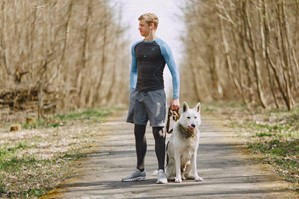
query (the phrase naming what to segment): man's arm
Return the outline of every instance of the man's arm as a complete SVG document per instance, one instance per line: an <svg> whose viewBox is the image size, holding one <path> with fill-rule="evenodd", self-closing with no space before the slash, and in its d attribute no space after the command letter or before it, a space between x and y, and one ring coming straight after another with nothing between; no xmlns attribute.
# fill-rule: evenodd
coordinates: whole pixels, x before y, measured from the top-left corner
<svg viewBox="0 0 299 199"><path fill-rule="evenodd" d="M175 110L179 108L180 104L179 105L180 86L180 78L179 71L172 54L171 50L167 44L161 40L158 41L161 48L161 52L166 62L170 72L172 76L173 92L173 98L170 103L171 109Z"/></svg>
<svg viewBox="0 0 299 199"><path fill-rule="evenodd" d="M173 92L173 99L177 99L179 98L180 82L179 70L178 69L172 54L171 50L167 44L161 40L159 44L161 48L161 52L166 62L172 76Z"/></svg>
<svg viewBox="0 0 299 199"><path fill-rule="evenodd" d="M134 49L135 45L136 44L132 45L131 50L131 58L132 56L130 71L130 83L129 87L130 89L130 93L131 93L135 90L136 86L138 73L137 68L137 63Z"/></svg>

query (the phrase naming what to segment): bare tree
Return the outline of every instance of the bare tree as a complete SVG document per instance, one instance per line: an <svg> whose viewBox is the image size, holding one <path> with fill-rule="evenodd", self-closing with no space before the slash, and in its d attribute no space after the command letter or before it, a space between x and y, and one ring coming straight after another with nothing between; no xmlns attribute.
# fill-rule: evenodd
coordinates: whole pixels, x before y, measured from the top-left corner
<svg viewBox="0 0 299 199"><path fill-rule="evenodd" d="M256 0L231 0L227 1L221 0L203 0L199 2L195 1L189 1L183 9L185 15L185 19L187 30L187 35L184 41L186 48L186 61L183 67L183 75L190 81L192 78L197 92L197 98L204 101L217 100L232 100L241 101L244 103L256 104L265 108L272 107L285 107L290 110L298 103L299 90L298 71L298 34L299 2L290 0L274 1ZM197 74L192 76L184 71L192 71ZM214 94L221 90L221 95ZM185 85L186 84L182 84L183 90ZM200 80L196 79L199 75ZM196 100L192 95L192 99Z"/></svg>
<svg viewBox="0 0 299 199"><path fill-rule="evenodd" d="M111 103L123 103L127 97L127 92L113 92L113 90L121 88L114 83L121 85L128 83L127 75L123 78L128 71L129 61L127 57L127 51L123 46L128 46L128 41L121 38L124 33L123 28L117 20L121 19L117 16L121 10L120 4L117 8L110 6L109 1L87 0L80 0L76 1L70 0L61 1L57 0L30 0L18 1L0 0L0 12L0 37L0 108L8 106L16 108L20 106L26 108L28 101L36 101L36 110L42 118L47 110L65 111L78 108L93 107ZM117 67L121 62L124 67ZM115 56L117 54L125 56Z"/></svg>

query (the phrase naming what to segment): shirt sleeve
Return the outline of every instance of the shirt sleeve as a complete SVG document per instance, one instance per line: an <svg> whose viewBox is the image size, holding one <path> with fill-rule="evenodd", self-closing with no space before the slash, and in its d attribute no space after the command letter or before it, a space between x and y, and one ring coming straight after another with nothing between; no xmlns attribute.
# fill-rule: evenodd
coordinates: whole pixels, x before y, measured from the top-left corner
<svg viewBox="0 0 299 199"><path fill-rule="evenodd" d="M178 99L180 94L180 80L179 71L176 64L174 59L170 48L164 41L160 40L158 41L161 48L161 52L166 62L172 76L173 92L173 99Z"/></svg>
<svg viewBox="0 0 299 199"><path fill-rule="evenodd" d="M131 50L131 57L132 61L131 59L130 75L130 86L129 84L130 93L131 93L135 90L137 82L137 72L138 74L137 68L137 64L135 52L134 47L135 49L136 44L136 43L132 45Z"/></svg>

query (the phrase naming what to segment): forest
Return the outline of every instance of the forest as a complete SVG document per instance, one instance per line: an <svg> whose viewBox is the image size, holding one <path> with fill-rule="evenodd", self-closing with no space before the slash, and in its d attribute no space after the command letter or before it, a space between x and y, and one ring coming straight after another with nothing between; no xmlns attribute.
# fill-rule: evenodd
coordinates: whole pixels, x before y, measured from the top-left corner
<svg viewBox="0 0 299 199"><path fill-rule="evenodd" d="M29 198L42 196L73 174L74 162L87 156L95 145L99 145L109 137L111 132L102 127L103 121L115 113L122 114L123 108L128 105L129 85L129 74L131 58L130 52L131 42L126 35L128 28L122 22L122 3L128 1L98 0L0 0L0 198ZM185 101L192 103L201 102L204 122L206 114L216 118L224 133L236 130L235 137L241 147L246 146L246 154L255 162L273 166L273 176L279 175L292 184L292 189L299 193L299 163L298 159L299 143L298 107L299 99L299 0L183 0L181 6L182 16L178 16L185 26L178 39L182 42L182 60L179 64L181 83L181 105ZM244 176L247 182L256 176ZM109 124L120 124L119 128L125 128L118 121ZM94 158L100 156L101 152L96 151ZM97 181L96 186L103 186ZM209 136L210 128L205 135ZM211 161L217 166L216 161Z"/></svg>
<svg viewBox="0 0 299 199"><path fill-rule="evenodd" d="M129 41L123 37L125 28L120 25L121 12L118 4L112 5L108 1L88 0L75 1L71 0L32 0L20 1L0 0L0 7L0 86L0 108L4 114L13 111L23 111L37 113L40 118L49 113L58 113L83 108L97 107L104 104L118 104L126 99L126 89L122 89L128 82L127 78L129 69L128 51Z"/></svg>
<svg viewBox="0 0 299 199"><path fill-rule="evenodd" d="M84 1L34 0L18 1L0 0L0 7L0 109L2 113L23 110L37 113L39 117L43 117L45 113L52 113L63 112L83 108L98 107L102 105L121 104L127 101L128 91L123 87L128 84L128 77L130 60L129 51L130 42L124 37L126 28L121 25L121 5L112 5L108 1L88 0ZM281 0L277 1L265 0L191 0L185 2L182 9L186 29L181 38L184 47L183 62L180 66L181 76L181 95L188 100L205 102L222 101L226 102L235 101L248 105L254 105L266 108L285 108L290 111L299 103L299 68L298 59L299 23L299 2L295 0Z"/></svg>
<svg viewBox="0 0 299 199"><path fill-rule="evenodd" d="M186 60L182 68L183 73L182 78L184 83L182 91L189 92L184 88L189 87L196 91L190 98L208 102L217 100L230 101L238 101L247 105L254 105L269 109L285 108L290 111L299 103L299 67L298 63L299 51L299 25L298 21L299 17L299 1L295 0L202 0L200 1L192 0L187 2L184 11L184 17L186 28L186 36L183 37L185 48L184 60Z"/></svg>

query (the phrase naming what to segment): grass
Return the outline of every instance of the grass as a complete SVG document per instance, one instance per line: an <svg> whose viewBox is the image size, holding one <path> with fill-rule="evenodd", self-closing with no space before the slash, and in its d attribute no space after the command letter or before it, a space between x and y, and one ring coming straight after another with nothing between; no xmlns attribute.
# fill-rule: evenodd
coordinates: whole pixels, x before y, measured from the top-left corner
<svg viewBox="0 0 299 199"><path fill-rule="evenodd" d="M110 109L100 109L102 110L96 109L88 109L86 110L77 112L69 113L71 114L58 115L54 117L60 120L69 120L86 119L101 119L108 114L112 112L111 111Z"/></svg>
<svg viewBox="0 0 299 199"><path fill-rule="evenodd" d="M10 159L8 158L2 166L1 170L1 179L6 179L1 184L0 188L2 197L13 198L29 198L38 197L44 194L53 188L53 185L57 185L63 178L67 177L70 164L69 160L75 160L82 156L66 154L65 156L53 159L43 160L36 159L35 157L22 157L22 158L14 156Z"/></svg>
<svg viewBox="0 0 299 199"><path fill-rule="evenodd" d="M50 128L56 128L62 126L65 122L69 121L84 120L96 120L101 121L102 118L110 114L112 110L113 109L87 109L85 110L80 110L78 111L65 114L61 114L50 116L46 118L41 118L29 123L27 122L22 123L22 127L25 129L32 129L45 127Z"/></svg>
<svg viewBox="0 0 299 199"><path fill-rule="evenodd" d="M21 150L25 148L26 146L27 145L23 142L17 142L15 145L11 146L1 146L0 149L0 169L3 170L7 170L11 168L15 169L18 168L18 161L15 157L15 153L16 154L18 150Z"/></svg>
<svg viewBox="0 0 299 199"><path fill-rule="evenodd" d="M35 165L47 164L47 161L39 161L32 157L17 157L18 152L26 148L27 147L26 143L22 142L18 142L12 146L1 146L0 149L0 180L1 178L0 185L0 195L3 197L16 198L21 197L22 199L24 195L32 195L26 191L21 190L16 192L21 185L17 183L26 183L18 178L26 176L23 170L30 170L35 167ZM8 188L11 191L7 191Z"/></svg>
<svg viewBox="0 0 299 199"><path fill-rule="evenodd" d="M259 154L263 163L272 164L279 175L292 184L292 188L297 192L299 192L299 124L299 108L292 110L294 111L276 110L264 110L241 106L239 106L235 105L223 106L213 105L212 108L207 109L208 111L215 112L217 111L230 118L228 124L230 127L237 128L242 132L241 136L245 138L247 146L252 153Z"/></svg>
<svg viewBox="0 0 299 199"><path fill-rule="evenodd" d="M0 198L36 198L41 196L58 185L64 179L70 175L72 171L72 162L85 156L85 149L87 149L95 142L94 138L99 132L96 128L106 116L110 115L115 110L109 109L88 109L74 112L62 115L56 115L41 119L28 123L22 123L22 131L16 132L8 132L0 129L0 194Z"/></svg>
<svg viewBox="0 0 299 199"><path fill-rule="evenodd" d="M288 117L284 117L284 123L278 124L249 125L252 127L246 129L252 130L254 132L248 142L248 148L254 153L264 154L264 161L274 166L279 174L294 185L294 189L299 192L299 153L299 132L297 128L293 125L293 114Z"/></svg>

